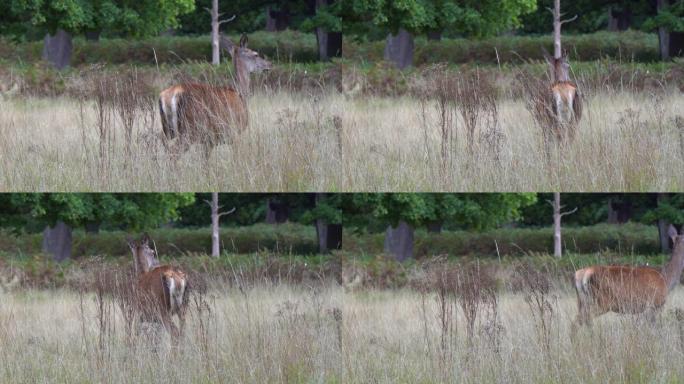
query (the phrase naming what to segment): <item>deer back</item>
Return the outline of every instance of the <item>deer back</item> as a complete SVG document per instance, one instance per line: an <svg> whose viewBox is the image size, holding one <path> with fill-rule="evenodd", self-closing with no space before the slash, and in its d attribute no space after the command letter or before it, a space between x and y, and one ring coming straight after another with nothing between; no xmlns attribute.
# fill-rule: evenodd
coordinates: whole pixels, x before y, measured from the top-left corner
<svg viewBox="0 0 684 384"><path fill-rule="evenodd" d="M154 316L173 314L177 313L183 310L186 304L187 294L187 281L185 273L179 268L167 265L163 265L155 268L148 272L141 275L137 282L138 300L138 304L143 312L149 315Z"/></svg>
<svg viewBox="0 0 684 384"><path fill-rule="evenodd" d="M623 313L641 313L648 307L659 307L664 304L667 294L667 287L662 274L657 269L650 267L614 266L597 266L587 268L584 276L585 282L589 287L592 298L599 306L605 310Z"/></svg>

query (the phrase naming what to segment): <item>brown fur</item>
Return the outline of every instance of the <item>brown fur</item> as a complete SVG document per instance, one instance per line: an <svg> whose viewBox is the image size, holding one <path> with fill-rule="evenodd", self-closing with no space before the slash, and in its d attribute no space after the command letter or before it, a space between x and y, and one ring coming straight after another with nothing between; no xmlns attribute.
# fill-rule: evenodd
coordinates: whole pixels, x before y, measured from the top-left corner
<svg viewBox="0 0 684 384"><path fill-rule="evenodd" d="M177 131L172 131L162 107L162 125L165 135L169 138L179 137L189 142L200 142L208 146L214 146L220 143L224 143L231 135L240 133L248 126L248 114L245 100L233 87L217 87L194 83L186 83L173 86L160 93L160 104L167 104L167 115L174 112L169 110L172 103L172 97L176 97L177 123Z"/></svg>
<svg viewBox="0 0 684 384"><path fill-rule="evenodd" d="M140 242L128 241L130 247L133 253L138 273L138 279L135 285L135 303L142 322L161 322L165 328L171 335L175 343L183 335L185 322L185 316L189 286L185 273L178 267L167 265L159 265L154 252L149 246L149 238L145 234ZM175 325L172 319L175 314L179 320L179 328Z"/></svg>
<svg viewBox="0 0 684 384"><path fill-rule="evenodd" d="M577 270L574 279L578 302L578 316L576 322L580 325L586 324L591 325L592 319L608 312L627 314L634 314L645 313L652 315L664 305L669 292L679 280L684 264L684 236L679 236L672 226L670 232L674 245L672 256L669 262L660 270L647 266L636 267L619 265L599 266L593 266Z"/></svg>
<svg viewBox="0 0 684 384"><path fill-rule="evenodd" d="M221 36L220 44L231 55L235 71L236 87L220 87L194 83L186 83L172 86L160 92L159 103L163 131L167 139L181 138L182 149L187 149L188 144L198 142L204 144L206 156L216 144L228 142L248 126L248 110L245 98L250 94L250 73L268 70L273 66L270 62L260 57L257 52L247 48L247 37L243 34L239 45L235 45L226 36Z"/></svg>

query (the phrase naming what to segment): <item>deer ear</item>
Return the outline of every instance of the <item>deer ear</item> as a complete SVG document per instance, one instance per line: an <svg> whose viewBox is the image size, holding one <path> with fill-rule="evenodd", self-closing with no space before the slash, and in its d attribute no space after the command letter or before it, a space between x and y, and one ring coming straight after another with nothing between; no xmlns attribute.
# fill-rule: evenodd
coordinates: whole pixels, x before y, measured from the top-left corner
<svg viewBox="0 0 684 384"><path fill-rule="evenodd" d="M668 236L672 239L673 243L675 242L676 238L678 235L678 233L674 225L670 224L670 225L668 229Z"/></svg>
<svg viewBox="0 0 684 384"><path fill-rule="evenodd" d="M150 239L148 233L143 233L141 239L141 245L146 246L148 246Z"/></svg>
<svg viewBox="0 0 684 384"><path fill-rule="evenodd" d="M126 238L126 242L129 247L131 249L134 253L137 245L134 239L129 235Z"/></svg>
<svg viewBox="0 0 684 384"><path fill-rule="evenodd" d="M246 48L248 41L247 35L245 34L243 34L240 40L240 47L242 48Z"/></svg>

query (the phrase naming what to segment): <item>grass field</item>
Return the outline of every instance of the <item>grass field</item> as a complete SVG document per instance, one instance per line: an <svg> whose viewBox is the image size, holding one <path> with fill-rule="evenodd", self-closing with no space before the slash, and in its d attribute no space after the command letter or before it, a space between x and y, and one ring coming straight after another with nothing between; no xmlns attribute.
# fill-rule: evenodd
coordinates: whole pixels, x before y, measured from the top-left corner
<svg viewBox="0 0 684 384"><path fill-rule="evenodd" d="M597 320L592 330L581 330L570 340L570 321L576 316L575 299L568 282L556 282L544 298L550 305L544 313L546 331L542 333L539 312L525 300L530 293L504 290L498 293L495 311L480 310L471 336L467 337L466 319L457 299L447 298L444 305L437 294L406 290L368 290L347 292L333 283L322 282L307 286L262 283L247 287L243 291L215 282L204 297L210 309L201 311L191 302L188 328L180 348L173 349L166 335L157 348L146 338L128 338L116 307L107 297L101 305L94 294L80 295L72 291L20 291L4 294L0 306L0 379L11 382L82 382L325 382L329 383L464 382L504 382L509 383L546 382L679 382L684 376L684 368L678 361L684 349L682 323L677 320L672 310L684 306L684 294L680 287L674 290L658 320L654 324L638 317L607 315Z"/></svg>
<svg viewBox="0 0 684 384"><path fill-rule="evenodd" d="M195 146L175 160L161 142L161 129L154 99L142 98L128 115L115 107L109 109L90 99L80 102L70 98L14 98L0 101L0 191L145 191L192 190L250 191L527 191L532 190L593 191L675 191L684 187L684 174L678 171L684 163L684 121L678 113L684 106L684 98L679 91L653 92L599 91L588 96L577 140L570 147L553 152L549 162L543 154L540 131L522 100L505 97L497 102L495 120L480 119L473 140L468 138L458 109L448 109L445 121L438 102L406 96L398 98L365 96L350 99L333 90L310 94L260 90L249 102L251 126L231 144L219 145L205 162L201 146ZM441 133L445 123L452 136L445 141Z"/></svg>

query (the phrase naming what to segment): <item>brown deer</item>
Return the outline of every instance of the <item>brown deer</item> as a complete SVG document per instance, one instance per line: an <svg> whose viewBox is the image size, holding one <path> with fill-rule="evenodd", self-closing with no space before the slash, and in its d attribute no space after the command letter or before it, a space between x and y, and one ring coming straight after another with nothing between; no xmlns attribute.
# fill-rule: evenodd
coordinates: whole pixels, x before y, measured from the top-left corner
<svg viewBox="0 0 684 384"><path fill-rule="evenodd" d="M576 135L579 122L582 116L582 98L577 85L569 80L569 71L570 67L566 53L559 58L554 58L544 51L544 57L549 65L550 75L552 82L551 86L542 93L537 100L536 113L543 123L545 144L549 144L551 139L560 144L572 143Z"/></svg>
<svg viewBox="0 0 684 384"><path fill-rule="evenodd" d="M224 86L213 86L205 84L191 83L184 83L172 86L162 91L159 96L160 111L163 131L167 139L179 138L182 142L183 148L187 149L190 143L198 142L204 144L207 152L217 144L225 142L234 135L244 131L248 124L248 110L246 100L250 93L250 74L272 69L272 63L260 57L257 52L247 48L247 36L243 35L238 46L234 45L230 39L222 35L220 41L222 47L230 53L234 66L236 82L236 87Z"/></svg>
<svg viewBox="0 0 684 384"><path fill-rule="evenodd" d="M185 273L178 267L167 265L159 265L156 253L149 245L149 236L144 234L139 242L128 239L128 244L133 254L137 275L134 298L136 309L140 315L141 322L161 323L170 334L175 344L182 337L185 323L185 314L187 306L188 282ZM173 314L177 316L179 321L179 328L175 325L172 319Z"/></svg>
<svg viewBox="0 0 684 384"><path fill-rule="evenodd" d="M646 313L653 316L664 304L668 294L678 283L684 267L684 234L679 234L672 224L667 231L673 242L673 249L670 261L659 270L648 266L622 266L618 265L600 266L592 266L575 271L574 282L578 300L578 315L573 328L577 325L591 325L592 319L609 312L614 312L624 314L633 314Z"/></svg>

